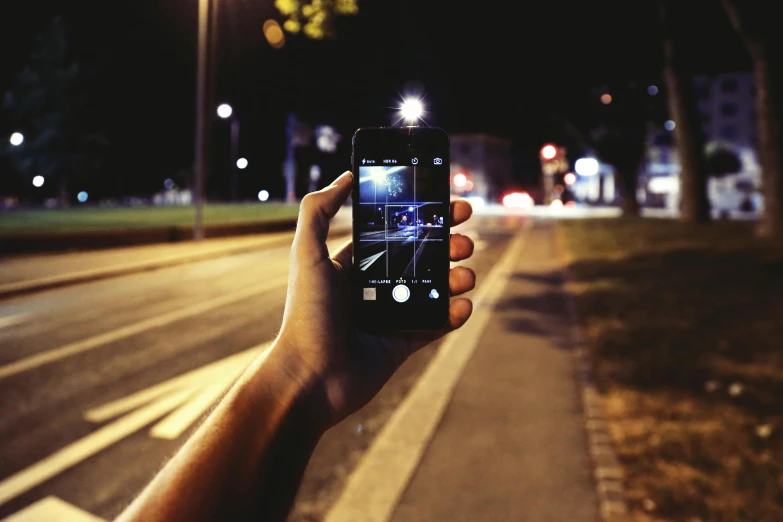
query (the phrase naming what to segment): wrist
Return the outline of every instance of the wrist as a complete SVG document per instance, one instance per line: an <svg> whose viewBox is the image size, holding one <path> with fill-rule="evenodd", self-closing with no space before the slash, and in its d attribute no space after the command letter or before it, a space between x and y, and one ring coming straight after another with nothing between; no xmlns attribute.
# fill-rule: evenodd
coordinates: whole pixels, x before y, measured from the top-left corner
<svg viewBox="0 0 783 522"><path fill-rule="evenodd" d="M308 430L316 432L318 437L331 426L331 413L321 373L305 362L294 347L281 337L277 338L264 358L253 363L249 369L252 393L263 393L271 395L276 403L283 409L285 416Z"/></svg>

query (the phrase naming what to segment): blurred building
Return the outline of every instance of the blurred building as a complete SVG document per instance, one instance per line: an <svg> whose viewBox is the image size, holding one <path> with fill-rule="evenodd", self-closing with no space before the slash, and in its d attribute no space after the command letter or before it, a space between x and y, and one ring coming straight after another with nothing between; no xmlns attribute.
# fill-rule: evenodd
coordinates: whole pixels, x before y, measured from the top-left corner
<svg viewBox="0 0 783 522"><path fill-rule="evenodd" d="M513 183L512 174L512 166L511 143L504 139L486 134L476 133L472 134L452 134L450 150L452 176L462 173L467 179L466 185L456 186L452 182L452 192L459 195L480 197L489 202L499 203L504 189Z"/></svg>
<svg viewBox="0 0 783 522"><path fill-rule="evenodd" d="M752 73L720 73L713 76L696 76L694 80L702 126L706 144L718 145L733 152L740 161L741 167L739 172L716 178L711 178L708 183L708 194L713 208L720 211L759 209L760 198L757 192L760 185L760 168L757 156L757 145L755 99L755 87ZM678 207L679 195L679 163L673 141L673 133L665 129L660 129L649 134L645 159L640 178L640 201L647 206L661 207L674 210Z"/></svg>

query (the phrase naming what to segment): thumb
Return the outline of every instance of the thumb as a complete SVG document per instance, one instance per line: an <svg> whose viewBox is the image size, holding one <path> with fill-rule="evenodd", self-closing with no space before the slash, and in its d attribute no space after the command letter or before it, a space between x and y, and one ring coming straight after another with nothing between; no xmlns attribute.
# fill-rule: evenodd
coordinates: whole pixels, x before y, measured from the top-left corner
<svg viewBox="0 0 783 522"><path fill-rule="evenodd" d="M328 251L325 243L328 233L330 221L347 199L351 191L353 177L351 172L347 171L322 190L308 194L302 199L293 246L293 252L298 260L306 260L319 261L328 258Z"/></svg>

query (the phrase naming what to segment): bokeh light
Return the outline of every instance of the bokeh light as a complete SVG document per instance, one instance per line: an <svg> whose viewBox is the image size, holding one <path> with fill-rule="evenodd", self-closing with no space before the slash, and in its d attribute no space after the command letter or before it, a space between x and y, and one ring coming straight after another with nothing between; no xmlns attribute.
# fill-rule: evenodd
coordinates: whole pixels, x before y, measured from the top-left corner
<svg viewBox="0 0 783 522"><path fill-rule="evenodd" d="M610 94L606 93L600 97L601 104L602 102L605 106L611 103L612 101L612 97Z"/></svg>
<svg viewBox="0 0 783 522"><path fill-rule="evenodd" d="M45 181L44 177L40 175L37 175L32 179L32 184L36 187L42 187Z"/></svg>
<svg viewBox="0 0 783 522"><path fill-rule="evenodd" d="M77 194L77 200L82 203L86 202L88 199L88 193L84 191L82 191Z"/></svg>
<svg viewBox="0 0 783 522"><path fill-rule="evenodd" d="M245 158L239 158L236 163L236 166L240 169L245 169L248 165L248 160Z"/></svg>
<svg viewBox="0 0 783 522"><path fill-rule="evenodd" d="M24 140L24 136L20 133L19 132L16 132L12 133L9 140L12 146L17 146L21 145Z"/></svg>
<svg viewBox="0 0 783 522"><path fill-rule="evenodd" d="M259 191L258 196L259 201L266 202L269 198L269 192L266 190L263 190Z"/></svg>
<svg viewBox="0 0 783 522"><path fill-rule="evenodd" d="M233 111L232 107L228 104L224 103L219 105L217 109L217 113L219 117L224 119L228 118L232 115Z"/></svg>

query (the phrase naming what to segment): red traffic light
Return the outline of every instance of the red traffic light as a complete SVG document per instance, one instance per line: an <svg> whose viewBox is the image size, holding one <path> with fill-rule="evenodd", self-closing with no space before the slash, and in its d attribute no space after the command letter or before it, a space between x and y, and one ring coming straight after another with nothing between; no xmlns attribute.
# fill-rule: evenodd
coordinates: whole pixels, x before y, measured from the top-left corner
<svg viewBox="0 0 783 522"><path fill-rule="evenodd" d="M557 155L557 149L553 144L548 144L543 146L540 152L542 159L549 160L554 159Z"/></svg>

